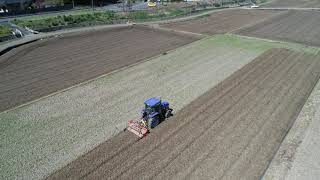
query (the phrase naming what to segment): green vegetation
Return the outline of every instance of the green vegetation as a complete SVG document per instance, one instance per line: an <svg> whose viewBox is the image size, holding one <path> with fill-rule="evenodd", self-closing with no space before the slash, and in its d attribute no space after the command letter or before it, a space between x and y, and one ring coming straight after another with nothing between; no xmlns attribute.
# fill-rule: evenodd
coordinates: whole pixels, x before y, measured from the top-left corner
<svg viewBox="0 0 320 180"><path fill-rule="evenodd" d="M0 25L0 37L2 37L7 36L11 34L11 29L10 28L6 26Z"/></svg>
<svg viewBox="0 0 320 180"><path fill-rule="evenodd" d="M268 0L260 0L260 3L264 3L268 2Z"/></svg>
<svg viewBox="0 0 320 180"><path fill-rule="evenodd" d="M66 26L75 25L84 26L98 24L112 24L114 20L115 20L119 19L118 14L117 16L114 12L108 11L106 12L101 12L84 14L76 15L67 15L51 17L40 19L29 20L17 19L13 20L13 23L23 27L27 26L28 27L36 30L46 28L61 26Z"/></svg>
<svg viewBox="0 0 320 180"><path fill-rule="evenodd" d="M83 26L98 25L107 24L111 24L129 21L140 21L155 20L180 16L188 14L192 12L192 8L176 8L174 9L169 9L161 10L154 12L142 11L123 13L117 13L110 11L103 11L91 13L74 14L66 15L51 16L42 18L36 17L32 19L24 19L22 18L13 20L13 23L23 27L28 27L35 30L38 30L55 27L64 27Z"/></svg>
<svg viewBox="0 0 320 180"><path fill-rule="evenodd" d="M152 13L145 11L132 12L127 14L128 15L122 18L127 19L137 21L156 20L158 20L168 18L172 18L174 17L186 15L192 13L192 8L171 8L173 9L168 9L160 10L154 13Z"/></svg>
<svg viewBox="0 0 320 180"><path fill-rule="evenodd" d="M64 5L64 0L45 0L45 3L49 5Z"/></svg>

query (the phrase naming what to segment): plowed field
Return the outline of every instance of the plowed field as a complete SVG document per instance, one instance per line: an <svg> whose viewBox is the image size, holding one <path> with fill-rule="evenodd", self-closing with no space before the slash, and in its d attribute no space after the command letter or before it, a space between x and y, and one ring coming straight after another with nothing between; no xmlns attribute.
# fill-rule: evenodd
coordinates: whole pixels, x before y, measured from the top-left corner
<svg viewBox="0 0 320 180"><path fill-rule="evenodd" d="M37 43L20 48L11 56L0 57L0 112L7 109L27 102L90 79L117 69L137 62L196 40L196 38L190 37L164 32L157 31L141 27L133 28L121 28L110 30L104 30L52 39L48 41Z"/></svg>
<svg viewBox="0 0 320 180"><path fill-rule="evenodd" d="M123 132L74 161L66 167L52 175L48 179L150 179L256 179L261 176L283 138L298 114L319 78L320 72L320 56L307 55L302 53L297 53L284 49L274 49L266 52L197 99L152 131L146 138L139 140L129 132Z"/></svg>
<svg viewBox="0 0 320 180"><path fill-rule="evenodd" d="M280 12L276 11L264 10L266 11L258 10L252 10L238 9L236 10L227 10L214 13L207 17L200 18L186 21L170 23L168 24L163 24L162 27L167 28L178 30L212 35L213 34L224 33L232 31L250 24L253 24L259 21L277 14Z"/></svg>
<svg viewBox="0 0 320 180"><path fill-rule="evenodd" d="M320 30L320 12L316 11L291 11L281 15L250 27L242 30L238 33L244 35L264 38L278 40L282 40L291 42L302 43L307 45L316 46L320 46L320 38L319 34Z"/></svg>
<svg viewBox="0 0 320 180"><path fill-rule="evenodd" d="M318 0L274 0L274 1L265 5L262 5L262 7L296 7L313 8L319 8L320 6L320 1Z"/></svg>

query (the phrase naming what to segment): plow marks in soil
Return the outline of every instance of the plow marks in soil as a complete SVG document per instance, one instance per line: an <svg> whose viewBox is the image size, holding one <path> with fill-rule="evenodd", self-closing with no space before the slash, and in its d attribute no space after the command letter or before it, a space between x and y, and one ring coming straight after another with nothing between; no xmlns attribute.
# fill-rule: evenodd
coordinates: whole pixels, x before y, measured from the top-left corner
<svg viewBox="0 0 320 180"><path fill-rule="evenodd" d="M306 54L293 52L285 49L273 49L266 52L242 68L181 110L172 118L155 129L145 138L139 140L129 132L123 132L94 149L87 154L74 161L64 168L51 175L48 179L100 179L104 178L113 179L144 179L148 178L161 179L181 179L185 178L196 179L256 179L261 176L283 138L298 114L319 78L320 72L320 57Z"/></svg>
<svg viewBox="0 0 320 180"><path fill-rule="evenodd" d="M198 39L193 37L158 31L143 27L126 27L107 30L101 30L88 33L77 34L53 39L48 41L35 43L31 45L19 47L10 57L0 57L0 112L5 110L39 98L82 82L138 62L151 57L176 48L194 41Z"/></svg>
<svg viewBox="0 0 320 180"><path fill-rule="evenodd" d="M277 8L280 7L288 8L292 7L305 8L318 8L320 7L320 3L319 0L273 0L275 1L271 1L271 2L261 6L262 7L268 7L272 8L273 7Z"/></svg>
<svg viewBox="0 0 320 180"><path fill-rule="evenodd" d="M210 35L229 32L248 25L251 24L256 23L266 18L279 14L279 11L265 10L266 11L258 10L253 10L238 9L234 10L226 10L214 13L209 16L191 20L186 21L163 24L162 27L177 30L187 31L195 33L208 34Z"/></svg>
<svg viewBox="0 0 320 180"><path fill-rule="evenodd" d="M287 13L282 14L273 18L271 18L263 22L239 31L236 33L243 35L276 40L282 40L292 42L300 43L312 46L320 46L320 38L319 34L320 30L320 12L316 11L296 11L292 10Z"/></svg>

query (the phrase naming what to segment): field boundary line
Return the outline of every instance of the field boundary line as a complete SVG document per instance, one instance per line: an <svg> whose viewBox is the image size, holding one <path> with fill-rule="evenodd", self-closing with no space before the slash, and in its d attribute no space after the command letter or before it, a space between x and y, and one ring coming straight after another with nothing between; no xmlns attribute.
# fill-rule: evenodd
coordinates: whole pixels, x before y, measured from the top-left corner
<svg viewBox="0 0 320 180"><path fill-rule="evenodd" d="M258 26L256 25L262 24L269 21L269 20L273 20L278 17L282 16L290 12L288 11L284 11L284 12L277 14L270 16L272 17L267 17L260 20L246 25L233 30L227 33L240 33L241 31L251 27Z"/></svg>
<svg viewBox="0 0 320 180"><path fill-rule="evenodd" d="M240 38L249 39L253 39L268 42L273 43L277 43L287 45L285 44L289 45L287 48L286 46L286 48L297 52L298 51L290 47L290 45L294 45L294 46L303 48L303 47L307 49L312 49L316 51L315 53L309 53L304 51L300 51L309 54L313 54L315 55L320 53L320 47L316 46L313 46L300 43L287 41L280 40L268 39L262 38L251 36L242 35L238 34L230 33L226 33L226 35L240 37Z"/></svg>
<svg viewBox="0 0 320 180"><path fill-rule="evenodd" d="M149 28L158 30L160 31L172 33L182 35L188 35L194 37L201 37L199 38L209 37L209 35L198 33L196 33L188 31L177 30L169 28L164 28L159 26L159 24L151 24L146 26L150 27Z"/></svg>
<svg viewBox="0 0 320 180"><path fill-rule="evenodd" d="M260 40L268 42L284 44L290 44L294 45L298 47L298 46L306 48L310 48L315 50L318 52L315 54L320 53L320 46L316 46L305 44L306 43L296 41L283 39L274 37L272 37L276 39L270 39L266 37L265 38L261 37L257 37L253 36L243 35L231 33L226 33L228 34L238 36L244 38Z"/></svg>
<svg viewBox="0 0 320 180"><path fill-rule="evenodd" d="M162 56L165 53L172 53L181 49L201 43L201 42L206 40L211 37L207 37L197 40L193 41L195 42L188 43L179 47L159 54L145 59L143 59L140 61L126 66L115 70L110 72L96 77L85 81L74 85L64 89L62 89L47 95L34 100L28 102L9 109L0 112L0 115L24 107L32 104L52 96L65 92L74 88L82 86L88 84L97 80L105 77L125 70L138 65L155 59Z"/></svg>

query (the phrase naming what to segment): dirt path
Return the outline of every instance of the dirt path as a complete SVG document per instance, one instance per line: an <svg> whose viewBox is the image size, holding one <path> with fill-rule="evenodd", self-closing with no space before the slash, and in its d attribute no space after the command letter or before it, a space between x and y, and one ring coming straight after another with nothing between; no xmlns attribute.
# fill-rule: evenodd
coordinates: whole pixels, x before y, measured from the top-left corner
<svg viewBox="0 0 320 180"><path fill-rule="evenodd" d="M109 30L103 30L56 38L43 42L38 42L21 47L0 59L0 112L5 110L49 94L112 71L138 62L142 60L159 54L197 40L198 38L149 29L145 27L122 27Z"/></svg>
<svg viewBox="0 0 320 180"><path fill-rule="evenodd" d="M319 57L293 52L283 49L277 49L266 52L181 110L174 117L163 123L144 139L139 140L128 132L124 132L109 140L54 174L49 179L141 179L252 179L257 179L261 176L290 126L293 122L319 78L320 72Z"/></svg>

